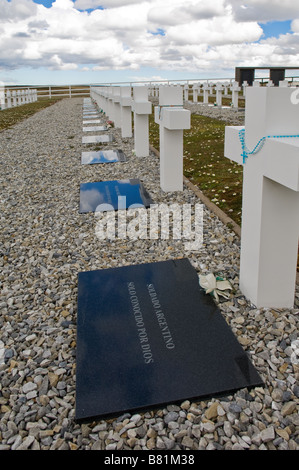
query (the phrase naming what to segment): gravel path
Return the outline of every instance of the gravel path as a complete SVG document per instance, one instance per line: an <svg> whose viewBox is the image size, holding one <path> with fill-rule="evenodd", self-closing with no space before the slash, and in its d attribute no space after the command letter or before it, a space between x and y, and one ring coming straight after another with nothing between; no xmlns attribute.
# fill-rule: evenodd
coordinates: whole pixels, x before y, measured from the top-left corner
<svg viewBox="0 0 299 470"><path fill-rule="evenodd" d="M93 214L79 214L79 183L102 179L141 178L155 202L198 203L193 192L186 188L183 193L163 194L159 188L158 158L153 155L146 159L138 159L132 155L133 139L121 139L118 129L109 129L117 141L108 148L122 148L129 158L129 162L110 165L81 165L82 137L82 98L61 101L0 134L0 221L1 225L0 266L0 450L74 450L78 449L135 450L258 449L299 450L298 386L299 360L296 348L299 313L299 292L297 288L295 309L257 309L245 300L238 288L239 238L205 208L204 213L204 245L199 253L187 253L183 241L117 240L110 243L100 242L95 235L95 219ZM223 272L235 288L232 298L219 304L223 314L264 380L266 387L240 391L225 398L171 405L158 410L80 425L74 422L75 396L77 273L82 271L170 259L187 256L200 273Z"/></svg>

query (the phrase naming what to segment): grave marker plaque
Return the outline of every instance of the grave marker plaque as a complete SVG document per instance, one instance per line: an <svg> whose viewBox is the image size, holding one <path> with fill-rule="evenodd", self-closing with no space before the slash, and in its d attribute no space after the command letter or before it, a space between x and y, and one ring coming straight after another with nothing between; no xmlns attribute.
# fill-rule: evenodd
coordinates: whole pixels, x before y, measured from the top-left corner
<svg viewBox="0 0 299 470"><path fill-rule="evenodd" d="M103 131L107 130L107 126L86 126L88 127L83 127L83 132L89 132L93 131L91 132Z"/></svg>
<svg viewBox="0 0 299 470"><path fill-rule="evenodd" d="M120 180L86 183L80 184L80 213L91 212L100 212L110 210L127 209L132 206L137 207L149 207L152 201L142 183L137 179L129 179L127 180Z"/></svg>
<svg viewBox="0 0 299 470"><path fill-rule="evenodd" d="M88 118L87 120L83 120L83 125L86 124L98 124L102 123L102 120L100 119L95 119L91 118L91 119Z"/></svg>
<svg viewBox="0 0 299 470"><path fill-rule="evenodd" d="M122 162L126 162L127 160L125 155L122 150L106 150L104 151L100 151L82 152L82 156L81 161L82 164L88 164L107 163Z"/></svg>
<svg viewBox="0 0 299 470"><path fill-rule="evenodd" d="M114 139L112 135L107 134L103 134L103 135L90 136L86 136L82 137L82 143L92 144L93 143L110 143L114 141Z"/></svg>
<svg viewBox="0 0 299 470"><path fill-rule="evenodd" d="M79 273L78 280L77 360L76 375L76 420L80 422L110 416L149 409L171 403L181 402L187 399L206 398L231 393L241 388L262 385L262 380L226 322L212 298L199 287L198 276L187 258L160 262Z"/></svg>

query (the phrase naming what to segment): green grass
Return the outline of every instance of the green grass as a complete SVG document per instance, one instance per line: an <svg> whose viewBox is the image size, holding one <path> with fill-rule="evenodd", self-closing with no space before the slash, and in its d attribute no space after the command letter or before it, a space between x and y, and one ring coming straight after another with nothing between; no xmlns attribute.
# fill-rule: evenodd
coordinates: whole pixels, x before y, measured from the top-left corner
<svg viewBox="0 0 299 470"><path fill-rule="evenodd" d="M27 103L20 106L2 110L0 112L0 131L9 128L14 125L20 122L39 111L57 102L60 99L57 98L53 99L48 99L31 103Z"/></svg>
<svg viewBox="0 0 299 470"><path fill-rule="evenodd" d="M225 122L207 117L193 114L191 117L191 129L184 131L184 175L208 197L213 202L232 218L237 224L241 225L242 191L243 167L224 157L224 142ZM153 147L159 150L159 127L154 121L153 113L150 117L150 141Z"/></svg>

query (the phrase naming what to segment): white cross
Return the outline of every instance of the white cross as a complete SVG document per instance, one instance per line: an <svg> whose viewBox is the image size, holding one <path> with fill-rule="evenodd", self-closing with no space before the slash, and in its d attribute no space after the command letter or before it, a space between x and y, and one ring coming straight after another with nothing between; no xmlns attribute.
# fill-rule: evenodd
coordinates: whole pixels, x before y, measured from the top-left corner
<svg viewBox="0 0 299 470"><path fill-rule="evenodd" d="M238 83L239 82L234 81L232 84L231 88L232 96L232 106L234 107L238 107L239 92L241 89Z"/></svg>
<svg viewBox="0 0 299 470"><path fill-rule="evenodd" d="M193 102L196 103L198 102L198 90L199 92L198 84L194 84L193 87Z"/></svg>
<svg viewBox="0 0 299 470"><path fill-rule="evenodd" d="M220 107L222 106L222 95L223 87L221 83L217 83L215 88L216 92L216 105Z"/></svg>
<svg viewBox="0 0 299 470"><path fill-rule="evenodd" d="M134 113L134 134L135 152L137 157L144 157L149 156L149 115L152 111L152 105L150 101L148 101L148 87L144 86L134 86L133 89L133 93L132 110Z"/></svg>
<svg viewBox="0 0 299 470"><path fill-rule="evenodd" d="M191 112L183 108L183 100L182 89L172 86L167 87L161 87L159 93L159 106L155 107L155 122L160 125L160 186L163 191L183 191L183 129L190 129Z"/></svg>
<svg viewBox="0 0 299 470"><path fill-rule="evenodd" d="M13 90L12 93L12 97L13 105L12 103L13 107L17 106L17 94L15 90Z"/></svg>
<svg viewBox="0 0 299 470"><path fill-rule="evenodd" d="M242 84L243 92L243 96L247 95L246 94L246 88L249 86L247 81L244 81Z"/></svg>
<svg viewBox="0 0 299 470"><path fill-rule="evenodd" d="M299 227L299 137L276 137L280 136L299 136L299 105L293 104L292 95L297 88L261 87L249 87L246 92L245 127L226 127L225 136L225 157L243 165L243 195L242 218L240 276L240 290L258 307L292 308L294 304ZM256 147L257 153L248 155L243 164L244 154L240 140L240 131L245 133L246 148L252 152ZM259 142L265 144L260 148Z"/></svg>
<svg viewBox="0 0 299 470"><path fill-rule="evenodd" d="M8 89L6 94L7 100L7 108L11 108L12 106L12 102L10 89L9 91Z"/></svg>
<svg viewBox="0 0 299 470"><path fill-rule="evenodd" d="M114 122L115 120L114 112L113 97L113 91L112 86L110 86L107 91L107 113L110 120Z"/></svg>
<svg viewBox="0 0 299 470"><path fill-rule="evenodd" d="M189 100L189 85L187 84L185 85L184 86L184 100L187 101Z"/></svg>
<svg viewBox="0 0 299 470"><path fill-rule="evenodd" d="M131 95L132 91L131 86L122 86L120 90L121 98L121 124L122 138L128 138L132 137L132 112L131 108L132 104L132 99ZM151 87L151 92L153 89Z"/></svg>
<svg viewBox="0 0 299 470"><path fill-rule="evenodd" d="M209 83L204 83L203 86L203 102L204 104L208 104L209 102L209 95L211 87L210 87Z"/></svg>
<svg viewBox="0 0 299 470"><path fill-rule="evenodd" d="M116 86L114 88L113 86L112 93L113 98L112 100L113 104L113 108L114 120L115 128L120 128L121 126L121 115L120 96L120 87Z"/></svg>

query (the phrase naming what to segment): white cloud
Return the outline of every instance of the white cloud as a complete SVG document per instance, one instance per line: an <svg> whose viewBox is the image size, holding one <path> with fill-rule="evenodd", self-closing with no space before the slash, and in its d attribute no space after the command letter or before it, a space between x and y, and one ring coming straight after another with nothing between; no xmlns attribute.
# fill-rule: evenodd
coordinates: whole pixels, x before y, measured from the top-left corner
<svg viewBox="0 0 299 470"><path fill-rule="evenodd" d="M148 16L149 22L155 23L161 26L184 24L198 20L210 19L216 16L225 16L224 0L215 0L212 2L209 0L194 1L186 0L185 2L181 1L168 1L170 0L162 2L152 2L154 5L149 9Z"/></svg>
<svg viewBox="0 0 299 470"><path fill-rule="evenodd" d="M16 21L30 17L35 15L37 10L37 5L30 0L11 0L11 2L7 2L7 0L0 0L0 23L5 23L5 21Z"/></svg>
<svg viewBox="0 0 299 470"><path fill-rule="evenodd" d="M256 21L261 22L290 20L299 16L298 7L298 0L242 0L226 0L226 4L232 7L235 17L237 21Z"/></svg>
<svg viewBox="0 0 299 470"><path fill-rule="evenodd" d="M294 12L294 1L286 0L283 4L285 8L284 15L289 18L291 14L293 33L281 35L278 39L274 38L262 40L262 29L257 23L268 18L275 19L282 11L280 2L273 0L244 0L248 8L242 8L242 3L235 0L147 0L143 1L131 0L78 0L74 3L70 0L56 0L50 9L32 2L34 0L0 0L0 69L12 69L25 66L38 67L46 67L59 70L72 70L80 66L92 70L137 70L143 67L152 67L162 70L174 70L187 74L191 72L232 70L236 65L292 64L299 63L299 21ZM97 9L91 12L83 10L102 6L105 9Z"/></svg>
<svg viewBox="0 0 299 470"><path fill-rule="evenodd" d="M80 10L91 9L95 9L100 7L105 8L114 8L127 5L140 3L140 0L102 0L104 1L98 0L76 0L75 3L75 7Z"/></svg>

